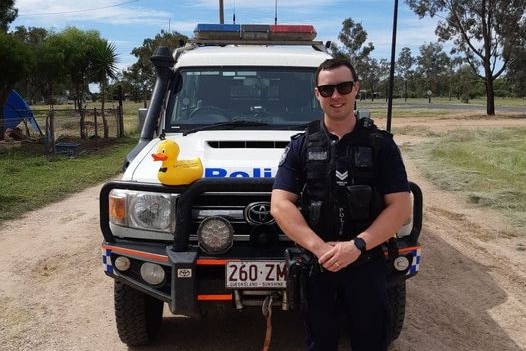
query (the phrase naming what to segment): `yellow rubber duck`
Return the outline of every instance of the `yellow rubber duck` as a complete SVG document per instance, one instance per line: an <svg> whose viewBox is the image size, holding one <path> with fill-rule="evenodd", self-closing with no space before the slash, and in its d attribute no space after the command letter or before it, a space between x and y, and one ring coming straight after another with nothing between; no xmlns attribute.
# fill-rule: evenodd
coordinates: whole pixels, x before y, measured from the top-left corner
<svg viewBox="0 0 526 351"><path fill-rule="evenodd" d="M179 145L173 140L165 139L159 143L157 153L152 154L153 159L156 161L162 161L162 164L158 172L158 178L161 183L165 185L182 185L189 184L202 177L203 171L203 167L199 157L188 160L178 160L178 158L180 151Z"/></svg>

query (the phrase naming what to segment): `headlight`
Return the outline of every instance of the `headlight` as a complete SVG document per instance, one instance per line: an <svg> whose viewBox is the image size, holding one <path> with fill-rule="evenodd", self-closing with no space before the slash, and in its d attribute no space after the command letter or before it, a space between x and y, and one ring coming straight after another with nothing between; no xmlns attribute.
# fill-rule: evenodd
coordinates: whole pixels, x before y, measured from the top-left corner
<svg viewBox="0 0 526 351"><path fill-rule="evenodd" d="M109 198L110 221L115 224L141 229L152 230L167 232L175 232L175 217L176 201L177 195L160 193L147 192L127 191L119 189L115 189L111 191Z"/></svg>
<svg viewBox="0 0 526 351"><path fill-rule="evenodd" d="M222 217L218 216L211 216L202 221L197 231L198 237L198 244L206 253L213 254L219 254L224 253L229 250L233 243L233 229L229 221Z"/></svg>

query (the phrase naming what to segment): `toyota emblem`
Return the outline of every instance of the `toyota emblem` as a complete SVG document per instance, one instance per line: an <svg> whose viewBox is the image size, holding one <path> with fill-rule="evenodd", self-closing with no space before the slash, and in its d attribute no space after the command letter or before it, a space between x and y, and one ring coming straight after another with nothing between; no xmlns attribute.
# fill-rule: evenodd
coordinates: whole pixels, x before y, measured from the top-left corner
<svg viewBox="0 0 526 351"><path fill-rule="evenodd" d="M245 208L244 213L245 218L248 223L253 224L261 225L262 224L271 224L275 222L274 218L270 214L270 202L254 202L256 203L251 203Z"/></svg>

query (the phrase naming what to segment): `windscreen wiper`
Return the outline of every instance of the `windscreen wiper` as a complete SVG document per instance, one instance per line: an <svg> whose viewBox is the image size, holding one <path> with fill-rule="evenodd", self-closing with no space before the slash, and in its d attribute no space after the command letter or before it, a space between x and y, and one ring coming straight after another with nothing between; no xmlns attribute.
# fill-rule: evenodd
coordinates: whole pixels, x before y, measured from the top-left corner
<svg viewBox="0 0 526 351"><path fill-rule="evenodd" d="M193 133L205 130L222 129L222 128L229 129L235 129L239 127L254 126L267 126L270 124L264 122L244 120L238 120L240 121L235 121L221 122L212 124L204 125L184 131L183 136Z"/></svg>

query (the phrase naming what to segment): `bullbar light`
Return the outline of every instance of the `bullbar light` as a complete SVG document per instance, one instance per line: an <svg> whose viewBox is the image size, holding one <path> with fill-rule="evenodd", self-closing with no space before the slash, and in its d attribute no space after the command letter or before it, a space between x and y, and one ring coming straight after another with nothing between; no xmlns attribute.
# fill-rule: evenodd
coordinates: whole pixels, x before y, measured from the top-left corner
<svg viewBox="0 0 526 351"><path fill-rule="evenodd" d="M222 217L218 216L211 216L203 220L199 226L197 233L198 235L198 243L200 248L207 253L212 254L219 254L224 253L232 247L233 241L233 228L229 221Z"/></svg>
<svg viewBox="0 0 526 351"><path fill-rule="evenodd" d="M120 256L115 259L115 263L114 264L116 268L120 271L127 271L131 266L131 262L129 258L124 256Z"/></svg>
<svg viewBox="0 0 526 351"><path fill-rule="evenodd" d="M148 262L144 262L141 266L140 270L141 276L148 284L155 285L159 285L164 282L165 278L165 272L163 268L158 264Z"/></svg>

